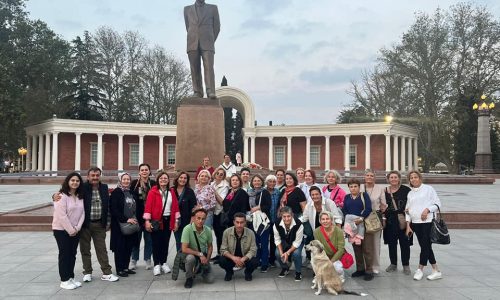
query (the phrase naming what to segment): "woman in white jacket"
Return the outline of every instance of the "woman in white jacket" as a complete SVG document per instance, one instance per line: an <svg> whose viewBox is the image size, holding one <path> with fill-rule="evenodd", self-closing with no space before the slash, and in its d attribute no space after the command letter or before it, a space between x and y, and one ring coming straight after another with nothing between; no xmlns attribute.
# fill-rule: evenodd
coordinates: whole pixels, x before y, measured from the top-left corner
<svg viewBox="0 0 500 300"><path fill-rule="evenodd" d="M430 186L422 183L422 176L420 172L416 171L411 171L408 175L408 179L410 183L411 190L407 195L406 216L407 225L406 230L406 235L409 236L415 232L421 249L420 255L419 266L414 275L414 280L421 280L423 277L423 269L429 262L432 266L432 273L426 277L430 280L442 279L442 275L437 266L430 238L430 234L432 225L432 220L435 213L441 205L440 201L435 190Z"/></svg>

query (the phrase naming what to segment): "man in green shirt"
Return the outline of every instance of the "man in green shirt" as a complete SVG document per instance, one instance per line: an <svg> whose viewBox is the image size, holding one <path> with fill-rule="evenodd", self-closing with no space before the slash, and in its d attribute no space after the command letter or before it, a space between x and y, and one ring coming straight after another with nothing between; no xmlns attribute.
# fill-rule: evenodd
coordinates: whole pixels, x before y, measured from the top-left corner
<svg viewBox="0 0 500 300"><path fill-rule="evenodd" d="M185 266L186 270L186 277L185 288L192 288L194 276L199 267L200 269L202 277L206 283L213 283L213 276L210 264L209 262L213 251L212 240L212 230L203 224L207 217L207 211L202 208L198 208L193 211L193 222L184 228L182 233L181 240L182 246L181 250L186 256Z"/></svg>

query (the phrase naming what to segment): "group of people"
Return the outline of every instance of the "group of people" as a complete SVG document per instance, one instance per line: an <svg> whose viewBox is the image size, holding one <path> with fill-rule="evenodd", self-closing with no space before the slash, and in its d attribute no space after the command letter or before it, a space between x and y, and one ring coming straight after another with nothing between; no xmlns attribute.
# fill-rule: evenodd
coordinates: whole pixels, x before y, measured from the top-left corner
<svg viewBox="0 0 500 300"><path fill-rule="evenodd" d="M101 280L113 281L136 273L141 241L144 240L144 258L146 270L151 268L154 276L172 272L167 260L171 235L174 234L177 252L183 253L182 267L176 256L173 272L178 273L180 267L186 271L185 288L191 288L196 275L200 273L205 282L213 282L211 264L218 264L225 272L224 281L232 280L235 270L244 269L245 280L250 281L255 270L259 268L263 274L273 267L280 266L279 278L287 276L293 263L296 281L302 280L303 253L310 260L310 254L303 250L304 245L315 239L320 241L339 276L344 280L344 269L351 267L344 262L346 235L353 246L357 270L351 276L372 280L380 270L380 252L382 231L368 232L364 230L364 219L376 211L383 226L384 243L388 245L391 264L386 269L387 273L397 271L397 246L399 241L403 271L407 276L411 273L409 263L413 231L421 247L419 266L414 275L415 280L422 280L424 267L430 262L434 271L426 278L432 280L441 278L430 240L431 223L433 215L441 204L433 188L422 183L422 176L417 170L408 173L410 187L401 184L401 174L392 170L387 176L389 186L375 185L375 173L370 170L365 171L364 184L354 178L348 181L349 194L339 186L342 179L336 170L326 171L323 186L317 185L315 171L300 168L295 171L278 170L264 178L258 174L252 176L249 169L241 168L239 172L226 154L223 163L216 168L211 167L209 158L205 157L195 176L195 186L190 188L190 177L187 172L179 171L172 182L167 172L160 170L153 181L150 166L144 163L139 166L139 178L133 180L129 173L120 173L117 187L109 193L108 186L100 181L101 169L94 167L88 171L86 183L76 171L66 177L59 192L53 195L54 205L53 229L59 250L59 270L62 289L74 289L82 285L75 279L74 270L77 248L79 244L83 263L83 282L92 281L90 245L93 240L97 258L102 270ZM107 229L111 229L110 248L114 255L117 276L112 274L105 243ZM218 247L214 251L212 231Z"/></svg>

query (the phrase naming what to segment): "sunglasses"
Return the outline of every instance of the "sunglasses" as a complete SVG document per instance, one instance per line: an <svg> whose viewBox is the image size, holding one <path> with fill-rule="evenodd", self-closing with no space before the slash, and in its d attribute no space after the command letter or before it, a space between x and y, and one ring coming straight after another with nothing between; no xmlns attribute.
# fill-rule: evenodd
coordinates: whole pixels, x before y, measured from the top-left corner
<svg viewBox="0 0 500 300"><path fill-rule="evenodd" d="M216 174L216 175L223 176L225 174L223 173L219 173L221 172L217 173Z"/></svg>

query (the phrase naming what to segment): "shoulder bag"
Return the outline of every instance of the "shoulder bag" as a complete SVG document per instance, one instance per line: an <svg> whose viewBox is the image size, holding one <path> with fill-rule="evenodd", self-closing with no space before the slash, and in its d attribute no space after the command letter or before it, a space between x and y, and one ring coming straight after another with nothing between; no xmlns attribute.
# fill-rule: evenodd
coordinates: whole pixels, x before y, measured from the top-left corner
<svg viewBox="0 0 500 300"><path fill-rule="evenodd" d="M434 213L432 221L432 225L430 235L431 243L440 244L445 245L450 244L450 237L447 226L444 220L442 219L439 206L437 204L433 204L438 207L438 212L439 218L436 218L436 213Z"/></svg>
<svg viewBox="0 0 500 300"><path fill-rule="evenodd" d="M354 258L353 257L347 250L348 249L344 249L345 252L339 260L342 264L344 269L348 269L352 266L354 262ZM323 236L327 242L330 248L333 250L334 254L338 251L337 250L329 238L323 226L319 227L321 228L320 230Z"/></svg>
<svg viewBox="0 0 500 300"><path fill-rule="evenodd" d="M405 216L403 213L399 213L398 210L399 209L396 204L396 202L393 196L393 193L391 192L386 188L386 192L390 194L394 208L396 212L400 230L405 230L406 228L407 223L406 222Z"/></svg>
<svg viewBox="0 0 500 300"><path fill-rule="evenodd" d="M131 235L138 232L140 229L140 227L138 223L134 224L127 222L119 222L120 230L123 235ZM123 213L125 217L129 218L133 218L132 214L131 209L127 207L127 205L126 200L124 204L124 209Z"/></svg>
<svg viewBox="0 0 500 300"><path fill-rule="evenodd" d="M163 216L167 202L167 199L165 199L165 203L163 206L162 212L160 218L160 220L151 220L150 222L151 226L151 230L154 232L158 231L161 229L163 221ZM162 196L162 201L163 199L163 194ZM167 193L169 192L168 190ZM161 195L161 192L160 193ZM168 195L167 196L168 198Z"/></svg>
<svg viewBox="0 0 500 300"><path fill-rule="evenodd" d="M374 233L382 230L382 223L379 216L376 211L371 210L373 211L364 219L365 229L366 233ZM361 196L361 197L363 204L364 209L363 209L362 213L364 212L366 208L364 196L362 191Z"/></svg>

